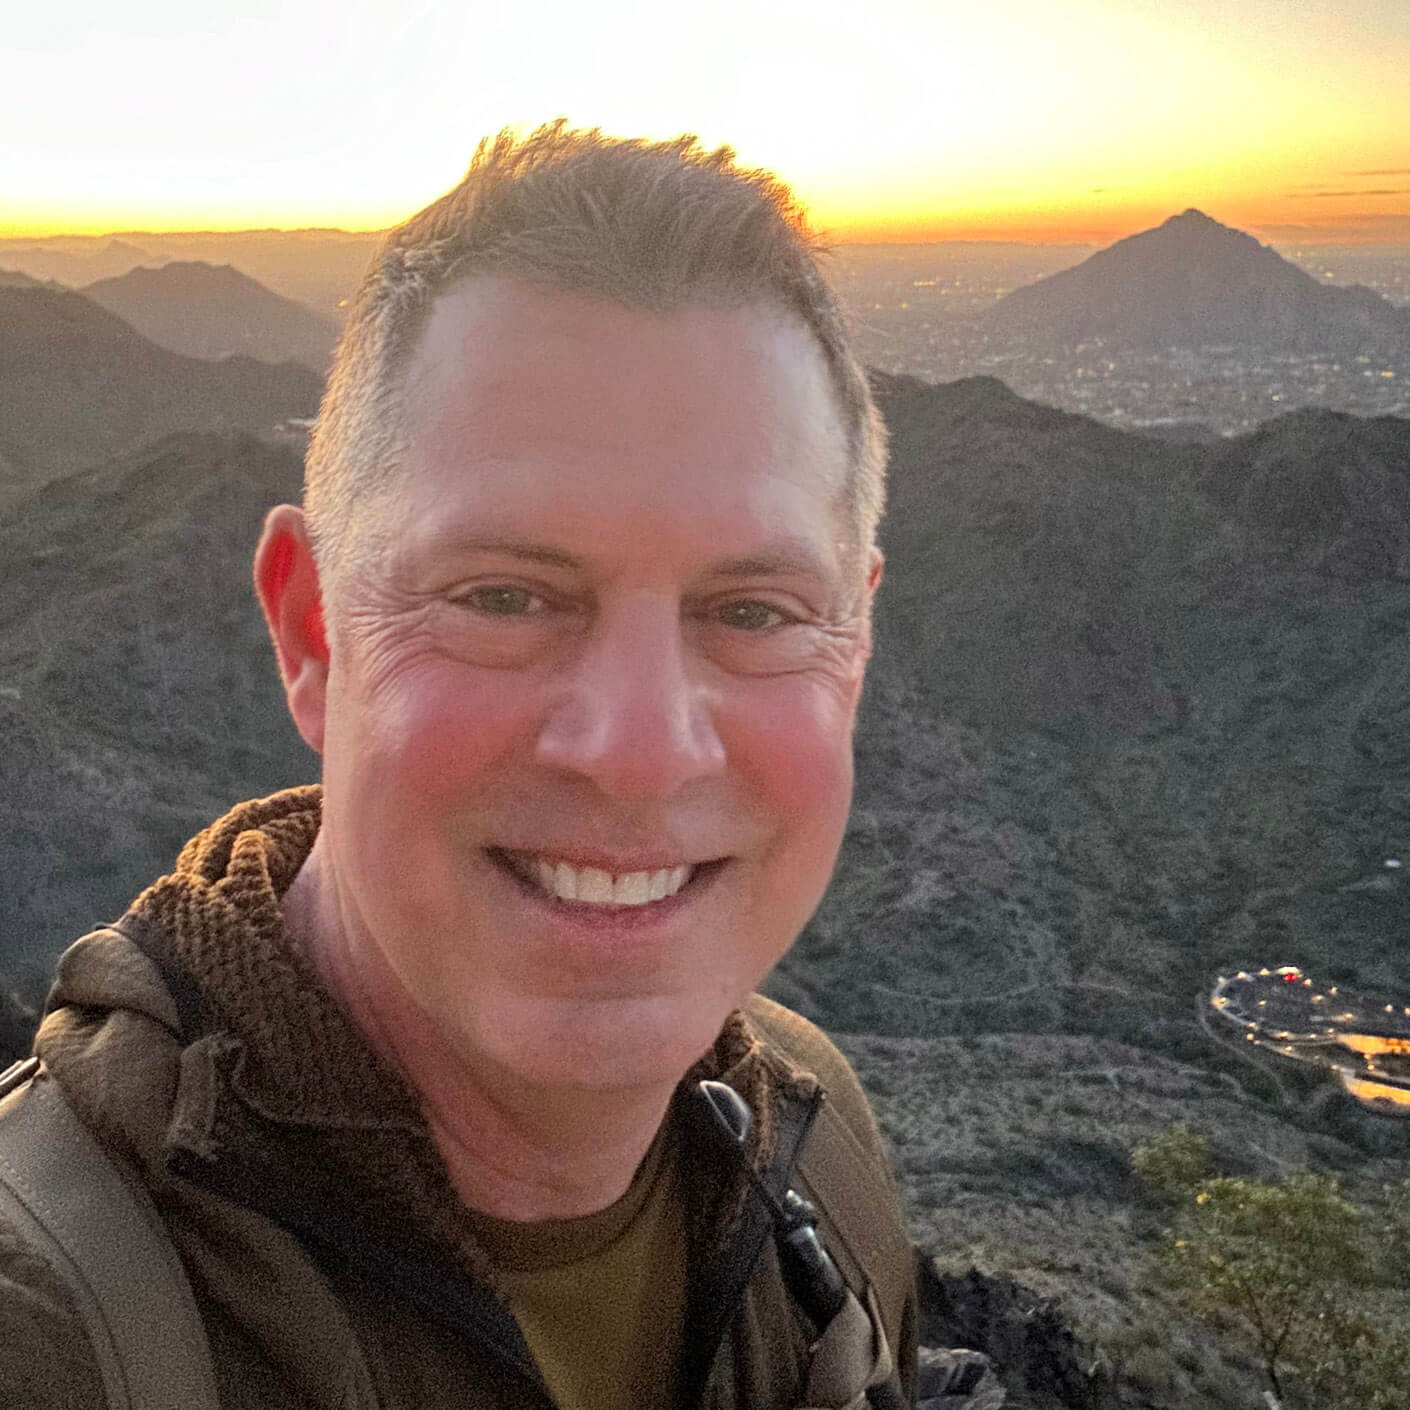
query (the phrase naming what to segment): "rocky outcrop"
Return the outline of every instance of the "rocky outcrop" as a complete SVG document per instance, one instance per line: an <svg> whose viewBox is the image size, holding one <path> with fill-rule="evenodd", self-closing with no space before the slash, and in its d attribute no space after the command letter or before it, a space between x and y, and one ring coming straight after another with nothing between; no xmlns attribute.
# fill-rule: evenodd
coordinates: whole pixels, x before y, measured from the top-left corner
<svg viewBox="0 0 1410 1410"><path fill-rule="evenodd" d="M998 1410L1008 1403L1007 1393L994 1371L991 1360L982 1353L964 1349L944 1350L921 1346L919 1354L919 1369L917 1410Z"/></svg>
<svg viewBox="0 0 1410 1410"><path fill-rule="evenodd" d="M1109 1377L1084 1350L1054 1301L1045 1299L1007 1275L988 1276L973 1268L962 1276L944 1273L932 1259L921 1255L917 1265L922 1344L927 1347L966 1347L983 1354L1008 1397L1000 1403L1012 1410L1105 1410L1119 1403ZM975 1401L973 1410L988 1409L988 1401ZM973 1392L981 1392L983 1376L973 1382ZM969 1402L960 1401L965 1410L971 1410Z"/></svg>

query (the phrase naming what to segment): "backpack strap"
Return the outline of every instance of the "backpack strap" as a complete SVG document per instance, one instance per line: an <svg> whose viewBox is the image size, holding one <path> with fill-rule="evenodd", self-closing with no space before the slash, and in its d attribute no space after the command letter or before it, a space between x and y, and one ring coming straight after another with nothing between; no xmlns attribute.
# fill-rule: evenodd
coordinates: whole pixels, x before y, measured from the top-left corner
<svg viewBox="0 0 1410 1410"><path fill-rule="evenodd" d="M873 1286L893 1328L899 1321L901 1310L914 1285L914 1252L899 1216L883 1217L877 1208L890 1203L887 1175L874 1154L866 1151L831 1102L823 1104L810 1139L799 1160L800 1183L813 1198L837 1236L837 1243L829 1246L860 1295L869 1283Z"/></svg>
<svg viewBox="0 0 1410 1410"><path fill-rule="evenodd" d="M862 1298L868 1283L874 1286L889 1329L895 1331L915 1287L915 1257L868 1102L851 1067L826 1037L798 1015L755 994L748 1004L747 1015L797 1068L813 1073L826 1095L798 1159L798 1184L820 1209L827 1232L836 1237L827 1245L852 1288Z"/></svg>
<svg viewBox="0 0 1410 1410"><path fill-rule="evenodd" d="M73 1112L37 1058L30 1058L0 1074L0 1212L65 1282L86 1327L111 1410L219 1410L208 1339L178 1255L156 1207L145 1193L127 1182Z"/></svg>
<svg viewBox="0 0 1410 1410"><path fill-rule="evenodd" d="M872 1288L906 1394L912 1394L915 1356L915 1258L893 1182L869 1106L856 1077L843 1056L810 1022L756 994L748 1003L747 1014L774 1045L797 1067L814 1074L826 1094L797 1162L795 1187L813 1201L821 1215L818 1232L860 1302ZM874 1407L902 1405L892 1383L870 1389L868 1403Z"/></svg>

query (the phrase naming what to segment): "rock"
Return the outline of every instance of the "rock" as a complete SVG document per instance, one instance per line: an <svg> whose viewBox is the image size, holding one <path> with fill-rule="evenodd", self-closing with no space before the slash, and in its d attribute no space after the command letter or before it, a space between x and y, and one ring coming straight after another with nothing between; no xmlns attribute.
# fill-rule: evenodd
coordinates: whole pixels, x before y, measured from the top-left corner
<svg viewBox="0 0 1410 1410"><path fill-rule="evenodd" d="M922 1346L919 1351L920 1363L917 1410L998 1410L1007 1401L1007 1394L994 1372L989 1358L982 1353L966 1349L941 1350Z"/></svg>
<svg viewBox="0 0 1410 1410"><path fill-rule="evenodd" d="M986 1399L946 1398L952 1392L943 1388L932 1402L926 1402L926 1388L939 1374L922 1360L921 1405L933 1404L946 1410L984 1410L1005 1403L1013 1410L1093 1410L1110 1401L1104 1375L1086 1368L1077 1338L1065 1322L1055 1301L1043 1298L1007 1275L990 1276L973 1269L962 1275L944 1274L931 1258L923 1256L918 1261L921 1345L975 1348L986 1365L970 1393L990 1396ZM930 1353L934 1357L974 1357L976 1352ZM1008 1399L994 1400L986 1380ZM965 1379L975 1375L971 1369L962 1373Z"/></svg>

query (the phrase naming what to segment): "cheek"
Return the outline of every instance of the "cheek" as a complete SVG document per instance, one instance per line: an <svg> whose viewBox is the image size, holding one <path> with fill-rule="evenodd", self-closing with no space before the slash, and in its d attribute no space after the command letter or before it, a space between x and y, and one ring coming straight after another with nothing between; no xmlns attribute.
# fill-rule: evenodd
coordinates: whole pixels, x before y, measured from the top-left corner
<svg viewBox="0 0 1410 1410"><path fill-rule="evenodd" d="M728 744L734 767L781 825L812 838L817 846L830 849L827 864L840 839L850 803L853 777L852 732L855 696L841 693L831 684L800 676L770 683L770 689L750 693L730 722Z"/></svg>
<svg viewBox="0 0 1410 1410"><path fill-rule="evenodd" d="M479 777L513 755L531 739L536 706L532 695L511 672L475 672L458 663L429 661L384 675L375 688L348 698L336 736L339 759L325 759L325 773L332 762L355 792L379 794L392 807L412 810L455 791L462 794L466 780Z"/></svg>

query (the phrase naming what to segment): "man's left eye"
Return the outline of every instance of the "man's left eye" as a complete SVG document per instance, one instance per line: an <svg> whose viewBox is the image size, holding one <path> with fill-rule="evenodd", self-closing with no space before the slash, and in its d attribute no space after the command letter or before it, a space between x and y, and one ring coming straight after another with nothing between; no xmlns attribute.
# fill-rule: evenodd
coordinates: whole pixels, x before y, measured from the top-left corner
<svg viewBox="0 0 1410 1410"><path fill-rule="evenodd" d="M540 600L526 588L510 585L490 585L473 589L459 598L460 602L485 615L507 617L527 615L535 611L540 605Z"/></svg>
<svg viewBox="0 0 1410 1410"><path fill-rule="evenodd" d="M761 632L787 623L791 619L782 610L766 602L752 599L742 599L728 602L717 608L717 618L722 624L741 631Z"/></svg>

